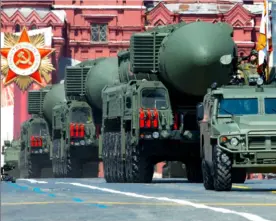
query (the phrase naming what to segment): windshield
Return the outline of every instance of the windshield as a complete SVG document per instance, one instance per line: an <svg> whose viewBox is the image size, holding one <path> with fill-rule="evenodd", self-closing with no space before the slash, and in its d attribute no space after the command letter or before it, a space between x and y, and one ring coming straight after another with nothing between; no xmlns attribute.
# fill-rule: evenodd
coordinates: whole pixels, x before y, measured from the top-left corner
<svg viewBox="0 0 276 221"><path fill-rule="evenodd" d="M74 107L73 109L72 107L71 118L71 122L78 123L89 123L87 122L91 121L91 113L89 108L85 107Z"/></svg>
<svg viewBox="0 0 276 221"><path fill-rule="evenodd" d="M219 115L247 115L258 114L258 101L256 98L252 98L238 99L234 98L236 99L224 99L220 100L219 105Z"/></svg>
<svg viewBox="0 0 276 221"><path fill-rule="evenodd" d="M48 135L47 127L45 123L32 123L31 127L32 135L37 136L44 136Z"/></svg>
<svg viewBox="0 0 276 221"><path fill-rule="evenodd" d="M153 108L160 109L167 109L168 107L167 101L166 98L166 90L162 88L158 88L160 89L146 89L142 90L142 107L146 109L148 108L151 109L155 109Z"/></svg>
<svg viewBox="0 0 276 221"><path fill-rule="evenodd" d="M276 114L276 98L265 98L265 113L268 114Z"/></svg>

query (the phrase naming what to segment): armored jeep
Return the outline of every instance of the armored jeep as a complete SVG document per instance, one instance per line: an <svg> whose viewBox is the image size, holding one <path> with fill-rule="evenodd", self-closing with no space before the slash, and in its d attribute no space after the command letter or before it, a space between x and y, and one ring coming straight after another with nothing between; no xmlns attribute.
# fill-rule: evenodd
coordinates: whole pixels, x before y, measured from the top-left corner
<svg viewBox="0 0 276 221"><path fill-rule="evenodd" d="M253 86L245 85L233 85L223 86L219 88L215 86L210 89L204 98L203 103L198 104L197 109L197 116L200 127L201 149L201 154L204 186L206 190L226 191L230 191L234 182L241 183L245 181L246 177L246 173L263 173L276 172L276 85L262 85L262 80L258 80L258 85Z"/></svg>

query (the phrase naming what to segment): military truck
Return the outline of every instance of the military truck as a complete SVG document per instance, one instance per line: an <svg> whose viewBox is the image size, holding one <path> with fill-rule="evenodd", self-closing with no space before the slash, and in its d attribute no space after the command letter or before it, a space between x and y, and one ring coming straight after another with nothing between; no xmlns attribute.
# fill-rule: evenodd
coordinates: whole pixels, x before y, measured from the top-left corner
<svg viewBox="0 0 276 221"><path fill-rule="evenodd" d="M40 110L43 117L47 122L49 129L50 137L52 144L52 148L50 148L50 158L52 161L53 173L55 177L82 177L83 175L82 170L85 163L98 159L98 147L94 140L95 128L92 119L92 112L90 107L85 103L76 101L73 97L65 96L64 83L48 86L46 87L47 93L44 94L45 89L34 91L29 91L29 97L34 99L29 104L33 109ZM98 176L98 164L94 164L92 169L95 175L93 176Z"/></svg>
<svg viewBox="0 0 276 221"><path fill-rule="evenodd" d="M97 177L98 175L99 156L98 151L98 140L96 137L96 130L92 115L92 109L86 102L82 102L82 98L84 94L82 85L75 85L76 87L72 88L68 87L67 83L72 83L69 78L62 87L54 88L46 95L44 104L45 116L48 120L52 119L52 128L53 150L52 157L53 165L58 165L60 169L56 171L57 176L78 178L83 177ZM56 94L62 93L61 90L65 93L66 101L52 106L53 98ZM85 174L84 170L87 163L90 163L88 171ZM76 93L77 90L82 93Z"/></svg>
<svg viewBox="0 0 276 221"><path fill-rule="evenodd" d="M236 56L236 46L232 38L233 29L225 23L214 24L201 22L196 23L171 25L141 33L136 33L132 36L129 50L118 53L118 58L104 58L95 62L86 75L85 93L86 101L93 108L93 112L97 111L102 115L100 143L105 171L105 179L109 182L152 182L154 164L167 160L178 161L185 163L189 181L194 182L202 182L199 131L196 119L196 104L201 101L209 85L216 80L220 85L229 81L229 76L233 74L233 61ZM84 67L68 67L66 71L74 72L75 82L80 81L83 77Z"/></svg>
<svg viewBox="0 0 276 221"><path fill-rule="evenodd" d="M260 77L259 79L249 79L250 82L256 81L257 85L230 85L219 87L214 83L204 98L203 103L198 104L197 109L197 117L199 122L201 134L201 150L203 177L204 186L206 190L226 191L230 191L232 187L232 183L243 183L246 178L246 173L259 173L276 172L276 84L263 85L263 81Z"/></svg>
<svg viewBox="0 0 276 221"><path fill-rule="evenodd" d="M33 94L30 90L28 93L28 113L33 117L26 121L21 124L20 145L20 176L22 178L41 178L42 170L46 168L51 168L52 166L50 159L49 154L51 147L51 139L49 131L49 127L47 123L42 114L41 106L44 98L49 89L48 87L41 89L42 92L39 94ZM51 177L53 174L47 174L46 177Z"/></svg>
<svg viewBox="0 0 276 221"><path fill-rule="evenodd" d="M20 141L18 140L11 140L13 141L8 140L4 140L4 144L2 147L2 149L1 154L4 155L4 164L6 165L13 166L14 168L13 170L9 171L9 174L14 177L17 178L19 178L19 174L20 175L18 166L19 164L20 143Z"/></svg>

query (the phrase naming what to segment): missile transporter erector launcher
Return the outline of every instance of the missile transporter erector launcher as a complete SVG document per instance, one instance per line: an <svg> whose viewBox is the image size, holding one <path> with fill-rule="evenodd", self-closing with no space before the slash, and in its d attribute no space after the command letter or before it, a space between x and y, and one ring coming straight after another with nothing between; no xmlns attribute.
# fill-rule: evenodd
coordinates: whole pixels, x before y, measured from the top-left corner
<svg viewBox="0 0 276 221"><path fill-rule="evenodd" d="M54 106L51 115L52 120L53 148L53 161L57 162L63 170L59 176L72 177L98 177L98 141L96 138L96 130L92 115L92 108L85 102L83 102L84 93L83 88L84 80L79 84L74 80L75 76L67 72L66 79L64 83L63 90L67 101L58 104ZM48 109L47 113L50 114L49 104L45 98L44 108L46 113L46 108ZM83 172L85 164L90 164L88 173ZM53 90L52 94L48 93L47 98L51 99L53 95L59 92ZM87 73L86 68L83 74ZM50 115L48 115L49 119Z"/></svg>
<svg viewBox="0 0 276 221"><path fill-rule="evenodd" d="M32 115L30 119L22 123L21 126L20 143L21 141L20 160L20 177L25 178L40 178L41 176L42 169L47 168L51 168L51 163L50 159L49 154L51 147L51 139L49 131L49 127L47 123L42 114L42 107L44 98L47 93L49 89L48 87L41 89L41 93L35 93L38 91L28 91L28 113Z"/></svg>
<svg viewBox="0 0 276 221"><path fill-rule="evenodd" d="M15 177L15 178L19 178L20 176L19 169L18 165L19 165L20 144L20 140L15 140L9 141L11 140L5 140L4 142L4 146L2 146L2 149L1 154L4 155L4 165L7 165L15 168L13 170L9 171L9 175Z"/></svg>
<svg viewBox="0 0 276 221"><path fill-rule="evenodd" d="M198 119L201 131L201 153L204 185L206 190L226 191L230 191L232 187L232 183L243 183L246 178L246 173L276 173L276 84L262 85L262 80L259 79L256 86L242 85L236 85L217 87L215 86L209 89L202 102L197 106L198 112Z"/></svg>

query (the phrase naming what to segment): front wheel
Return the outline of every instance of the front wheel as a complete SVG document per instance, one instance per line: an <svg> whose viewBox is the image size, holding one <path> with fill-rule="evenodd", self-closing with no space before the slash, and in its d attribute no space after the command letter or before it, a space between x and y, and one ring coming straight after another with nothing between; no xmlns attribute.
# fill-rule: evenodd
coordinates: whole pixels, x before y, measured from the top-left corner
<svg viewBox="0 0 276 221"><path fill-rule="evenodd" d="M214 173L213 177L214 181L214 187L216 191L230 191L232 187L232 162L230 158L227 153L223 152L219 147L215 146L213 150L213 165Z"/></svg>
<svg viewBox="0 0 276 221"><path fill-rule="evenodd" d="M154 170L154 165L147 154L147 150L145 144L141 144L135 145L131 144L131 135L129 131L126 135L126 141L127 139L126 148L126 160L125 164L126 168L126 181L129 183L148 183L152 182Z"/></svg>

